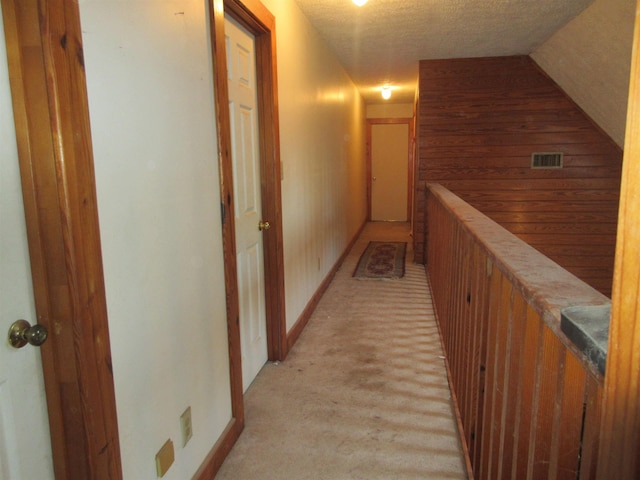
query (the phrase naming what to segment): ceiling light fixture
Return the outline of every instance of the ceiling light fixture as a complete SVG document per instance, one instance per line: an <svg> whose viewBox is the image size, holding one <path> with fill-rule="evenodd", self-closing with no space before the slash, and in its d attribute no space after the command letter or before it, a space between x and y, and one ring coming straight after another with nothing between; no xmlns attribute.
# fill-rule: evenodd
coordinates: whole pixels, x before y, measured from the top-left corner
<svg viewBox="0 0 640 480"><path fill-rule="evenodd" d="M384 87L383 85L381 92L382 98L386 100L390 98L391 96L391 87L387 85L385 85Z"/></svg>
<svg viewBox="0 0 640 480"><path fill-rule="evenodd" d="M367 3L368 0L352 0L354 4L360 7Z"/></svg>

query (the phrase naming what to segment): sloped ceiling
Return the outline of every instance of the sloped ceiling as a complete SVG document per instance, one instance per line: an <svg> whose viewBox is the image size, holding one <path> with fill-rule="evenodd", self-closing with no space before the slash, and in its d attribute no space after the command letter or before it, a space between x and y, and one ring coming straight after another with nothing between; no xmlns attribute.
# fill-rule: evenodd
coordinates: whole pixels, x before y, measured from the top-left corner
<svg viewBox="0 0 640 480"><path fill-rule="evenodd" d="M335 53L360 90L366 103L381 103L380 88L384 83L393 87L393 102L413 102L417 83L418 61L424 59L457 58L530 54L554 33L591 4L594 0L370 0L362 7L358 7L349 0L296 0L297 4Z"/></svg>

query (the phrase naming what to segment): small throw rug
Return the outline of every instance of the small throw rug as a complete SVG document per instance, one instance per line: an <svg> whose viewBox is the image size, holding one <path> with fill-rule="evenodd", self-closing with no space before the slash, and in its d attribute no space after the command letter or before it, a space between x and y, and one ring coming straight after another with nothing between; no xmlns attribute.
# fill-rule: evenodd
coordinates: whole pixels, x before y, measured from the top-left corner
<svg viewBox="0 0 640 480"><path fill-rule="evenodd" d="M360 278L387 279L400 278L404 276L405 270L405 264L406 242L379 242L371 241L363 253L353 274L353 277Z"/></svg>

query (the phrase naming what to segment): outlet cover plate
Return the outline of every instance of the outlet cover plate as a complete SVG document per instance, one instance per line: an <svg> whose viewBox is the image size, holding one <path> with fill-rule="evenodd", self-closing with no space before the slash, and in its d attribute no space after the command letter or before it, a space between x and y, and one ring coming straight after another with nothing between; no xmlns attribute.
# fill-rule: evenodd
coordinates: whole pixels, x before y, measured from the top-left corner
<svg viewBox="0 0 640 480"><path fill-rule="evenodd" d="M172 440L168 439L158 452L156 455L156 463L157 473L158 477L163 477L174 461L174 448Z"/></svg>
<svg viewBox="0 0 640 480"><path fill-rule="evenodd" d="M180 418L180 422L182 435L182 446L184 447L188 442L191 438L193 433L192 428L191 407L189 406L182 414Z"/></svg>

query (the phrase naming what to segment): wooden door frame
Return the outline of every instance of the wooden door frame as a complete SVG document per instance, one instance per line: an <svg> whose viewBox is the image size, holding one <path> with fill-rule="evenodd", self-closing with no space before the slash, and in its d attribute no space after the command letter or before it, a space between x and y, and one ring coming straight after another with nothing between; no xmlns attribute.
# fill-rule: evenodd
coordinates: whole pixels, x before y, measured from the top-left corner
<svg viewBox="0 0 640 480"><path fill-rule="evenodd" d="M51 436L54 473L56 480L83 478L102 479L122 479L122 474L110 349L89 118L78 3L73 0L1 0L2 4L19 160L37 321L49 329L49 338L41 350Z"/></svg>
<svg viewBox="0 0 640 480"><path fill-rule="evenodd" d="M263 218L269 220L272 226L263 236L264 248L265 302L266 311L268 358L273 361L285 359L287 353L284 293L284 273L280 173L279 132L277 101L275 22L273 15L257 0L209 0L212 55L221 195L223 218L223 243L228 320L231 394L233 419L218 444L214 447L194 478L211 478L219 468L244 426L244 415L239 314L233 192L232 146L229 105L226 44L224 26L225 12L229 14L255 36L256 46L256 71L258 83L258 98L262 209Z"/></svg>
<svg viewBox="0 0 640 480"><path fill-rule="evenodd" d="M367 118L366 123L366 159L367 193L367 221L371 221L372 195L372 125L382 125L405 124L408 126L408 141L407 150L408 154L407 195L407 222L412 223L413 211L413 189L414 167L414 151L413 147L414 129L414 118Z"/></svg>
<svg viewBox="0 0 640 480"><path fill-rule="evenodd" d="M287 354L284 284L284 269L281 194L281 176L277 90L276 43L275 18L258 0L223 0L223 10L215 10L213 26L216 34L211 38L217 66L216 83L216 101L220 109L217 119L220 151L227 153L221 159L221 167L226 174L225 178L232 178L230 121L226 62L226 44L224 40L224 14L227 13L255 36L256 72L257 79L262 209L263 218L270 221L272 228L264 233L265 296L266 308L268 358L273 361L283 360ZM225 198L232 199L232 181L223 185Z"/></svg>
<svg viewBox="0 0 640 480"><path fill-rule="evenodd" d="M224 13L229 14L255 37L256 72L258 101L258 120L260 151L261 195L263 219L270 221L271 228L264 232L264 265L268 358L272 361L284 360L287 354L286 322L285 313L283 241L281 193L281 174L277 85L276 40L275 18L258 0L224 0L224 10L222 18L224 24ZM225 102L228 108L228 88L220 88L220 80L227 84L226 59L226 43L222 43L222 49L215 45L215 52L220 55L218 62L224 58L225 72L217 80L216 98L218 103ZM218 117L218 128L230 129L230 118L227 111L227 117ZM231 135L224 135L221 147L231 153ZM231 169L231 158L227 156L229 169Z"/></svg>
<svg viewBox="0 0 640 480"><path fill-rule="evenodd" d="M640 239L640 226L637 221L640 214L640 198L637 192L637 186L640 181L640 1L636 6L635 25L624 152L612 296L612 304L603 399L597 475L597 479L634 479L640 477L640 459L637 454L640 449L640 372L638 368L640 357L640 259L639 251Z"/></svg>
<svg viewBox="0 0 640 480"><path fill-rule="evenodd" d="M193 478L197 480L203 480L213 478L244 428L244 410L240 336L239 327L239 306L234 215L232 149L228 86L227 60L224 21L225 13L229 14L255 36L258 92L261 186L263 218L269 220L272 227L264 236L265 295L267 330L268 358L273 361L285 359L287 353L284 290L284 267L282 245L281 176L277 98L275 25L275 17L257 0L209 0L211 42L220 178L222 216L223 250L225 270L232 412L232 418L225 431L210 452Z"/></svg>

